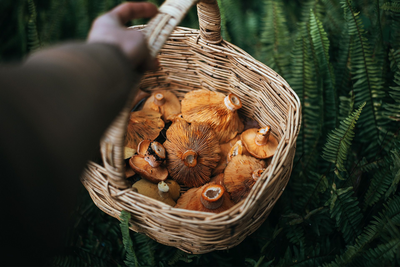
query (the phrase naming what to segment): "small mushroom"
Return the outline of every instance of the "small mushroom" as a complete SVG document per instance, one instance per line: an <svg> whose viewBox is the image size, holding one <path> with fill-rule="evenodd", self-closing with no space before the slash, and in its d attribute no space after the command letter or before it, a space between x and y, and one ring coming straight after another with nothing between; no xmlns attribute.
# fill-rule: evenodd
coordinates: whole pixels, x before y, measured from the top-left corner
<svg viewBox="0 0 400 267"><path fill-rule="evenodd" d="M278 141L271 133L271 126L266 126L266 127L258 129L255 128L249 129L242 133L241 138L242 143L250 154L255 157L260 159L264 159L272 157L275 153L278 146Z"/></svg>
<svg viewBox="0 0 400 267"><path fill-rule="evenodd" d="M128 123L126 136L125 139L125 146L130 148L137 149L138 145L142 140L147 139L152 140L156 139L160 132L164 127L164 122L161 118L161 114L155 111L151 110L141 110L139 111L131 112L130 119Z"/></svg>
<svg viewBox="0 0 400 267"><path fill-rule="evenodd" d="M239 133L243 131L244 126L239 117L237 110L241 108L242 104L238 96L232 93L227 96L221 93L201 89L188 92L182 101L182 114L184 119L189 122L203 122L209 124L215 132L220 143L224 143L234 138Z"/></svg>
<svg viewBox="0 0 400 267"><path fill-rule="evenodd" d="M138 193L160 201L165 203L171 206L176 206L176 201L179 197L180 193L179 194L180 188L179 184L174 181L169 179L164 182L162 181L157 184L151 182L145 179L142 179L133 184L132 188Z"/></svg>
<svg viewBox="0 0 400 267"><path fill-rule="evenodd" d="M155 141L151 142L150 140L144 140L138 144L138 154L131 157L129 161L129 164L134 171L139 174L144 178L154 183L166 180L168 176L168 169L161 164L165 160L166 156L164 147L159 143Z"/></svg>
<svg viewBox="0 0 400 267"><path fill-rule="evenodd" d="M233 147L232 147L227 156L227 163L229 163L232 159L234 157L238 155L246 155L250 156L250 155L247 150L243 145L241 140L238 140Z"/></svg>
<svg viewBox="0 0 400 267"><path fill-rule="evenodd" d="M181 105L179 99L170 91L164 90L160 90L155 92L148 98L143 107L143 109L150 109L158 112L162 114L162 118L165 122L173 120L181 111Z"/></svg>
<svg viewBox="0 0 400 267"><path fill-rule="evenodd" d="M223 182L226 189L230 194L234 202L237 203L246 197L255 183L256 181L253 177L253 175L260 174L260 169L264 169L266 166L265 161L257 159L251 156L241 155L237 155L229 162L224 172L224 180ZM255 173L253 172L258 171Z"/></svg>
<svg viewBox="0 0 400 267"><path fill-rule="evenodd" d="M231 200L229 196L225 191L224 187L220 185L212 183L210 183L198 188L193 188L189 190L180 197L175 208L180 208L192 210L209 212L216 213L220 213L230 208L235 205Z"/></svg>
<svg viewBox="0 0 400 267"><path fill-rule="evenodd" d="M166 133L167 139L164 144L164 146L168 154L167 162L167 166L170 176L179 183L191 187L197 187L209 182L212 171L217 165L220 158L220 147L214 133L207 124L194 122L190 124L183 120L178 120L172 124Z"/></svg>

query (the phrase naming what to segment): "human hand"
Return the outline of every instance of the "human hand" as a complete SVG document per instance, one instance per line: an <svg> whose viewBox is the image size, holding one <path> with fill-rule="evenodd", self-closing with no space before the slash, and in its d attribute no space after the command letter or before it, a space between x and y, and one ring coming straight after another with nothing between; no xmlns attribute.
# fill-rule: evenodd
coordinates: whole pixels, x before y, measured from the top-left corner
<svg viewBox="0 0 400 267"><path fill-rule="evenodd" d="M158 65L158 61L150 56L148 48L143 34L136 30L126 28L124 24L133 19L142 18L149 18L154 16L157 12L157 7L151 3L139 2L127 2L116 7L112 10L96 19L93 23L86 42L93 43L107 43L119 47L132 63L133 68L141 71L156 70Z"/></svg>

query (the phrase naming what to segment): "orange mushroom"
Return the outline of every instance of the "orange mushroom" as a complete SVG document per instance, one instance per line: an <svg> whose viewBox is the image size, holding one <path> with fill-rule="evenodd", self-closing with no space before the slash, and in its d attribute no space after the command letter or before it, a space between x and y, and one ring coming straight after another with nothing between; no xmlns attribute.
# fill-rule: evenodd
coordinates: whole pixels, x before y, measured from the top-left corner
<svg viewBox="0 0 400 267"><path fill-rule="evenodd" d="M243 131L244 126L239 117L237 110L241 108L242 104L238 96L231 93L227 96L221 93L201 89L199 90L195 90L187 93L182 101L182 114L184 119L189 122L203 122L209 124L216 134L219 142L223 143L227 142Z"/></svg>
<svg viewBox="0 0 400 267"><path fill-rule="evenodd" d="M158 112L162 114L162 118L165 122L173 120L181 111L181 105L179 99L170 91L164 90L160 90L155 92L148 98L143 107L143 109L150 109Z"/></svg>
<svg viewBox="0 0 400 267"><path fill-rule="evenodd" d="M166 182L162 181L157 184L151 182L145 179L141 179L132 185L133 190L140 194L147 196L165 203L171 206L176 206L176 201L179 197L180 186L176 182L167 178Z"/></svg>
<svg viewBox="0 0 400 267"><path fill-rule="evenodd" d="M131 112L130 119L128 123L126 136L125 139L125 146L130 148L137 149L138 145L142 140L147 139L152 140L156 139L160 132L164 127L164 122L161 118L161 114L155 111L149 110L141 110L139 111Z"/></svg>
<svg viewBox="0 0 400 267"><path fill-rule="evenodd" d="M224 172L224 180L223 182L226 189L230 194L234 202L237 203L241 200L247 196L256 181L253 177L260 173L259 169L264 169L266 166L265 161L257 159L251 156L241 155L237 155L229 162Z"/></svg>
<svg viewBox="0 0 400 267"><path fill-rule="evenodd" d="M164 147L159 143L155 141L143 140L138 146L138 154L131 157L129 161L129 165L135 172L139 174L144 178L154 183L166 180L168 176L168 169L161 164L165 160L166 156Z"/></svg>
<svg viewBox="0 0 400 267"><path fill-rule="evenodd" d="M183 184L189 187L198 187L210 181L211 172L217 165L220 158L220 147L214 133L207 124L194 122L190 124L183 120L178 120L172 124L166 133L167 139L164 144L164 146L168 154L167 162L167 166L170 176L179 183Z"/></svg>
<svg viewBox="0 0 400 267"><path fill-rule="evenodd" d="M180 208L192 210L210 212L215 213L219 213L224 211L230 208L234 205L229 196L225 191L224 187L220 185L212 183L210 183L198 188L193 188L189 190L180 197L175 208Z"/></svg>
<svg viewBox="0 0 400 267"><path fill-rule="evenodd" d="M275 153L278 146L278 141L271 133L271 126L266 126L266 127L258 129L255 128L249 129L242 133L241 138L242 143L250 154L255 157L260 159L264 159L272 157Z"/></svg>
<svg viewBox="0 0 400 267"><path fill-rule="evenodd" d="M218 163L217 167L213 170L212 175L216 175L223 172L227 165L227 157L230 151L237 141L240 140L240 135L236 135L235 137L228 142L226 143L220 144L221 152L220 154L221 158L219 162Z"/></svg>

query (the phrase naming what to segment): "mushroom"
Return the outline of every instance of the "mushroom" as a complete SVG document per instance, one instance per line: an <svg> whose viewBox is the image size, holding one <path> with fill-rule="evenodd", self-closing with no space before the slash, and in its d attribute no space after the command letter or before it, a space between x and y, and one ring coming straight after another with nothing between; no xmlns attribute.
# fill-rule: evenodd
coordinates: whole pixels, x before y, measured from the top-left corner
<svg viewBox="0 0 400 267"><path fill-rule="evenodd" d="M221 173L211 178L210 183L214 183L219 185L223 185L224 175L224 173Z"/></svg>
<svg viewBox="0 0 400 267"><path fill-rule="evenodd" d="M149 97L150 95L149 93L145 92L140 89L139 88L132 102L131 107L133 109L137 109L140 105L142 100Z"/></svg>
<svg viewBox="0 0 400 267"><path fill-rule="evenodd" d="M216 175L223 172L227 165L227 158L228 154L234 145L239 139L240 141L240 135L236 135L233 139L226 143L220 144L221 151L220 155L221 157L220 161L218 163L217 167L213 170L212 175Z"/></svg>
<svg viewBox="0 0 400 267"><path fill-rule="evenodd" d="M142 179L133 184L132 188L138 193L149 197L163 202L171 206L176 206L176 201L179 197L180 193L180 188L179 184L172 180L167 178L166 182L162 181L157 184L151 182L145 179Z"/></svg>
<svg viewBox="0 0 400 267"><path fill-rule="evenodd" d="M244 126L239 117L237 110L241 108L242 104L238 96L232 93L227 96L218 92L214 92L202 89L198 89L187 93L182 101L182 114L184 119L189 122L203 122L209 124L215 132L220 143L224 143L234 138L239 133L243 131Z"/></svg>
<svg viewBox="0 0 400 267"><path fill-rule="evenodd" d="M242 143L250 154L255 157L260 159L264 159L272 157L274 155L278 145L278 140L274 136L270 134L271 132L271 126L267 126L259 129L255 128L249 129L242 133L241 138Z"/></svg>
<svg viewBox="0 0 400 267"><path fill-rule="evenodd" d="M156 139L160 132L164 127L164 122L161 118L161 114L155 111L151 110L141 110L139 111L131 112L130 117L127 128L127 131L125 139L125 147L136 149L138 145L142 140L147 139L152 140Z"/></svg>
<svg viewBox="0 0 400 267"><path fill-rule="evenodd" d="M190 124L183 120L178 120L172 124L166 133L167 139L164 144L164 146L168 154L167 162L167 166L170 176L179 183L183 184L189 187L197 187L209 182L212 171L217 165L220 158L220 147L214 133L207 124L194 122Z"/></svg>
<svg viewBox="0 0 400 267"><path fill-rule="evenodd" d="M168 176L168 171L162 164L166 157L165 149L161 144L155 141L151 142L150 140L143 140L138 146L138 154L131 157L129 161L129 164L134 171L139 174L144 178L154 183L166 180Z"/></svg>
<svg viewBox="0 0 400 267"><path fill-rule="evenodd" d="M209 212L216 213L222 212L230 208L234 205L229 196L225 191L224 186L213 183L210 183L198 188L193 188L189 190L180 197L175 208L180 208L192 210Z"/></svg>
<svg viewBox="0 0 400 267"><path fill-rule="evenodd" d="M247 150L243 145L241 140L238 140L233 147L232 147L227 156L227 163L229 163L232 159L234 157L238 155L246 155L250 156L249 152Z"/></svg>
<svg viewBox="0 0 400 267"><path fill-rule="evenodd" d="M241 155L237 155L229 162L224 172L224 180L223 182L226 189L230 194L234 202L237 203L241 200L247 196L256 181L253 177L254 176L261 173L259 170L266 167L265 161L257 159L251 156ZM253 172L258 171L255 173Z"/></svg>
<svg viewBox="0 0 400 267"><path fill-rule="evenodd" d="M162 114L162 118L165 122L173 120L181 111L181 105L179 99L170 91L164 90L160 90L155 92L148 98L143 107L143 109L150 109L158 112Z"/></svg>

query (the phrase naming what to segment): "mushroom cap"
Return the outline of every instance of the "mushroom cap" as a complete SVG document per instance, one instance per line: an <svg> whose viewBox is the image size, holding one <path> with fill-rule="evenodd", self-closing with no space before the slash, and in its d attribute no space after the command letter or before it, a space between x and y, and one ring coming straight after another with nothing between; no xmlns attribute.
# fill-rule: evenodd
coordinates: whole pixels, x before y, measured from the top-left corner
<svg viewBox="0 0 400 267"><path fill-rule="evenodd" d="M221 158L219 162L218 163L217 167L213 170L212 175L216 175L223 172L227 165L227 156L231 149L235 144L239 139L240 141L240 135L236 135L235 137L228 142L226 143L220 144L221 152L220 154Z"/></svg>
<svg viewBox="0 0 400 267"><path fill-rule="evenodd" d="M167 161L167 166L170 176L179 183L191 187L197 187L209 182L212 171L217 165L220 158L220 147L214 133L207 124L194 122L190 124L182 120L174 122L166 132L167 138L164 144L164 146L168 154Z"/></svg>
<svg viewBox="0 0 400 267"><path fill-rule="evenodd" d="M151 110L141 110L139 111L131 112L130 117L127 128L127 131L125 139L125 146L130 148L137 149L139 143L143 140L147 139L152 140L156 139L160 132L164 127L164 122L161 118L161 114L155 111Z"/></svg>
<svg viewBox="0 0 400 267"><path fill-rule="evenodd" d="M235 205L230 198L229 194L225 191L222 196L222 205L215 209L209 209L204 206L201 200L202 198L202 194L206 188L216 186L223 187L219 185L215 185L214 183L210 183L202 186L203 187L194 188L190 189L179 198L175 207L176 208L180 208L199 211L218 213L222 212L230 208Z"/></svg>
<svg viewBox="0 0 400 267"><path fill-rule="evenodd" d="M159 188L159 184L156 184L149 181L145 179L141 179L132 185L132 188L136 190L137 192L138 193L163 202L171 206L175 206L176 204L172 195L169 191L165 192L160 191ZM167 179L166 184L168 184L168 180Z"/></svg>
<svg viewBox="0 0 400 267"><path fill-rule="evenodd" d="M275 153L278 146L278 140L271 134L269 134L268 141L264 144L259 144L256 142L257 136L264 135L265 130L268 126L267 127L258 129L256 128L249 129L241 134L241 140L243 144L249 153L253 156L260 159L264 159L272 157Z"/></svg>
<svg viewBox="0 0 400 267"><path fill-rule="evenodd" d="M167 179L168 175L168 170L164 167L161 165L157 167L152 167L145 159L145 158L140 155L135 155L129 160L129 164L134 171L139 174L144 178L154 183L157 183L161 181L165 181Z"/></svg>
<svg viewBox="0 0 400 267"><path fill-rule="evenodd" d="M257 159L251 156L241 155L237 155L229 162L224 172L224 185L226 189L230 194L234 202L237 203L248 195L252 187L256 182L253 178L253 172L256 170L265 168L266 166L265 161Z"/></svg>
<svg viewBox="0 0 400 267"><path fill-rule="evenodd" d="M223 185L224 175L224 173L221 173L211 178L210 183L214 183L219 185Z"/></svg>
<svg viewBox="0 0 400 267"><path fill-rule="evenodd" d="M224 103L236 99L233 102L239 101L240 105L238 103L236 107L241 107L241 103L239 99L236 95L230 94L227 96L221 93L200 89L187 93L182 101L182 114L184 119L189 122L203 122L209 124L215 132L220 143L224 143L234 138L239 133L243 131L244 126L236 110L233 110ZM227 97L229 101L225 101Z"/></svg>
<svg viewBox="0 0 400 267"><path fill-rule="evenodd" d="M181 105L179 100L175 94L168 90L159 90L152 93L152 95L148 98L143 107L143 109L150 109L158 112L162 114L162 118L165 122L173 120L181 111Z"/></svg>

